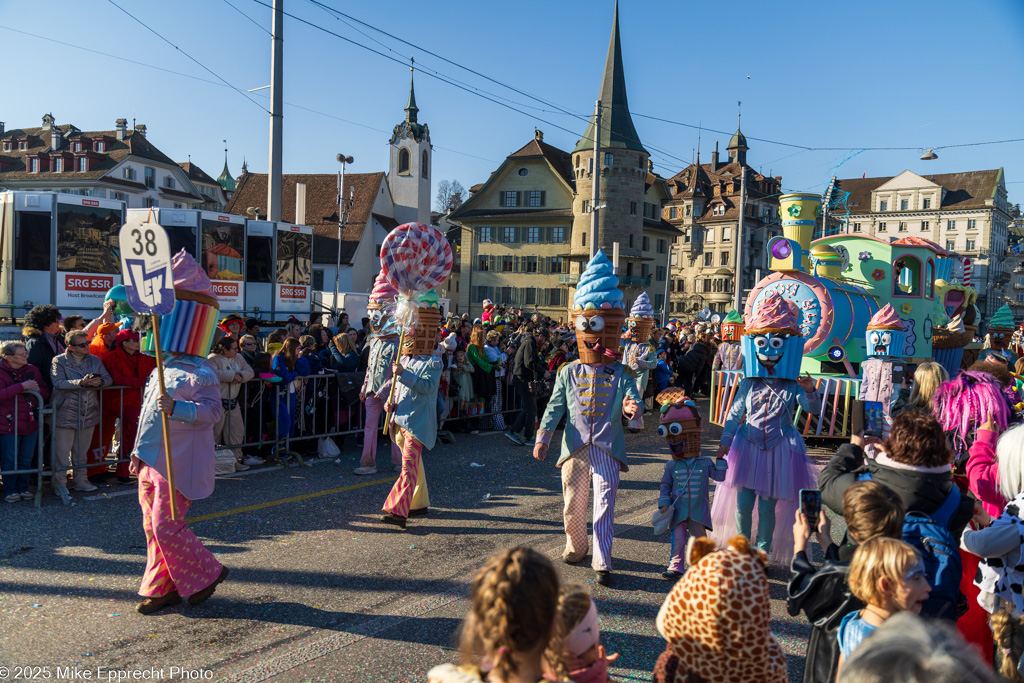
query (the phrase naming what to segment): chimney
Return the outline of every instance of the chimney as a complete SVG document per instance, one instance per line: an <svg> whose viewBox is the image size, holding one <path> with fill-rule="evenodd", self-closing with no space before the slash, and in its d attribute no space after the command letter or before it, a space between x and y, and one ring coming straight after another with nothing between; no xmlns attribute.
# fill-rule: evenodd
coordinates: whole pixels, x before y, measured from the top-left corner
<svg viewBox="0 0 1024 683"><path fill-rule="evenodd" d="M719 161L719 148L718 141L716 140L714 153L712 158L713 166L713 170L717 170L717 168Z"/></svg>
<svg viewBox="0 0 1024 683"><path fill-rule="evenodd" d="M62 147L63 141L62 131L56 126L52 126L50 130L51 132L51 149L55 151L60 149Z"/></svg>
<svg viewBox="0 0 1024 683"><path fill-rule="evenodd" d="M116 120L115 128L116 126L116 140L124 140L127 127L127 120L124 118L120 118Z"/></svg>
<svg viewBox="0 0 1024 683"><path fill-rule="evenodd" d="M0 136L2 136L5 132L5 122L1 121L0 122Z"/></svg>
<svg viewBox="0 0 1024 683"><path fill-rule="evenodd" d="M146 136L147 129L145 124L138 124L134 126L134 130L138 133L144 137Z"/></svg>
<svg viewBox="0 0 1024 683"><path fill-rule="evenodd" d="M55 119L52 115L52 113L48 113L42 117L42 130L46 131L51 129Z"/></svg>

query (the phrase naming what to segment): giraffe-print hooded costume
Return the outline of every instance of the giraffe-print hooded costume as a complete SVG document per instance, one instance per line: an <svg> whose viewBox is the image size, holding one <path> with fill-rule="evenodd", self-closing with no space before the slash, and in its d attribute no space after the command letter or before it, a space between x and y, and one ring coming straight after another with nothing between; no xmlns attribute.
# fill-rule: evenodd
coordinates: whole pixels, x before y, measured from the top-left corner
<svg viewBox="0 0 1024 683"><path fill-rule="evenodd" d="M765 571L767 559L764 553L750 546L748 538L737 536L730 540L728 548L716 551L713 540L703 538L693 539L689 552L690 568L676 584L663 604L657 617L657 629L669 643L655 670L655 681L683 683L783 683L787 681L786 660L783 650L770 631L769 585Z"/></svg>

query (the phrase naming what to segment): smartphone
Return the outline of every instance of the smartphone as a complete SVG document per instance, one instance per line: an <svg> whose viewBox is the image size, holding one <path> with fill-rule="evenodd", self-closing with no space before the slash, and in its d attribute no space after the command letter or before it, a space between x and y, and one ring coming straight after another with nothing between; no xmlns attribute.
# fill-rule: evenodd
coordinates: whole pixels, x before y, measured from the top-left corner
<svg viewBox="0 0 1024 683"><path fill-rule="evenodd" d="M813 530L817 530L818 526L818 522L821 510L821 495L820 490L814 489L801 489L799 493L800 511L805 517L809 527Z"/></svg>
<svg viewBox="0 0 1024 683"><path fill-rule="evenodd" d="M877 401L864 401L864 426L863 430L864 436L882 437L884 420L882 403Z"/></svg>

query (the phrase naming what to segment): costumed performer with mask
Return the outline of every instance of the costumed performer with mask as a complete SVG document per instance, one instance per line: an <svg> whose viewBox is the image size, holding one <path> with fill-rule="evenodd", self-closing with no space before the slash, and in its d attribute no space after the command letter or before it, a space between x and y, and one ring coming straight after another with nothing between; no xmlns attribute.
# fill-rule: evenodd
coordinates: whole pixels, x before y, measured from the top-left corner
<svg viewBox="0 0 1024 683"><path fill-rule="evenodd" d="M905 368L902 363L902 352L906 334L901 320L891 304L886 303L870 320L866 328L866 353L868 357L861 365L862 379L859 390L858 401L881 402L883 412L883 439L888 439L893 420L892 410L899 398L899 383L894 387L894 370L901 375Z"/></svg>
<svg viewBox="0 0 1024 683"><path fill-rule="evenodd" d="M712 363L712 370L737 371L743 369L744 362L741 341L744 331L743 318L734 308L726 316L721 325L721 336L722 342L719 346Z"/></svg>
<svg viewBox="0 0 1024 683"><path fill-rule="evenodd" d="M593 523L594 549L592 564L598 584L609 585L615 502L621 472L627 471L624 437L621 418L631 419L642 413L642 401L635 380L619 360L620 331L625 317L623 298L611 262L599 249L579 279L574 300L576 334L579 345L579 360L565 364L559 371L536 437L534 458L544 460L552 437L563 415L567 417L559 460L565 502L563 516L567 540L563 558L568 563L580 562L588 552L586 512L591 481L594 489Z"/></svg>
<svg viewBox="0 0 1024 683"><path fill-rule="evenodd" d="M650 340L654 324L654 312L647 293L643 291L635 300L627 320L628 329L627 333L630 341L625 350L626 363L635 374L639 395L643 397L652 370L658 366L657 350ZM638 415L629 420L629 428L635 433L644 428L643 415Z"/></svg>
<svg viewBox="0 0 1024 683"><path fill-rule="evenodd" d="M787 522L795 516L800 489L816 488L816 478L801 435L792 423L796 401L806 412L815 413L820 409L820 399L810 375L798 378L804 343L799 330L799 312L795 304L774 293L763 299L749 317L742 341L745 373L728 414L717 455L728 459L727 477L717 486L712 508L713 536L720 545L737 533L752 539L754 502L758 499L756 545L767 554L774 548L773 559L787 562L792 549L791 525ZM777 516L784 522L776 527Z"/></svg>
<svg viewBox="0 0 1024 683"><path fill-rule="evenodd" d="M398 293L381 272L376 278L367 308L371 331L370 348L366 373L360 392L360 399L364 402L366 415L365 420L363 449L359 467L354 470L356 475L371 475L377 473L376 456L380 417L387 397L381 398L377 396L386 382L391 379L392 365L397 355L398 341L398 331L387 308L393 306ZM400 470L402 458L401 451L393 440L391 446L391 459L393 468Z"/></svg>
<svg viewBox="0 0 1024 683"><path fill-rule="evenodd" d="M223 415L218 374L206 359L213 341L218 302L209 279L191 256L183 250L173 257L175 311L160 318L161 345L164 356L165 394L161 394L157 373L151 374L143 398L131 469L138 477L139 498L147 541L147 567L138 593L145 598L136 608L140 613L149 614L181 602L183 596L194 606L209 598L229 572L195 536L184 519L192 501L209 497L214 489L215 444L212 429ZM173 460L176 491L168 484L161 411L169 417L170 453ZM135 327L145 334L141 350L152 353L154 348L150 316L137 316ZM171 518L170 496L175 496L178 519Z"/></svg>

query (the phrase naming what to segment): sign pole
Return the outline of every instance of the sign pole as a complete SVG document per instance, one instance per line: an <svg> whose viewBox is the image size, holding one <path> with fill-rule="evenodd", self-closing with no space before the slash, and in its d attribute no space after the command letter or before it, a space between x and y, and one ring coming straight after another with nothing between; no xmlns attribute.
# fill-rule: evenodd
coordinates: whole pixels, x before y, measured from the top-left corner
<svg viewBox="0 0 1024 683"><path fill-rule="evenodd" d="M382 435L388 435L392 416L390 412L386 412L384 426L382 431ZM385 405L390 404L393 398L396 384L398 380L393 375L388 399ZM398 348L396 353L400 356L404 345L405 333L405 327L403 326L401 330Z"/></svg>
<svg viewBox="0 0 1024 683"><path fill-rule="evenodd" d="M163 438L167 471L167 479L171 490L170 499L171 519L177 521L176 493L173 464L170 441L169 422L168 414L160 410L161 416ZM166 392L160 335L159 315L152 315L153 331L157 374L159 385L159 395L164 396Z"/></svg>

